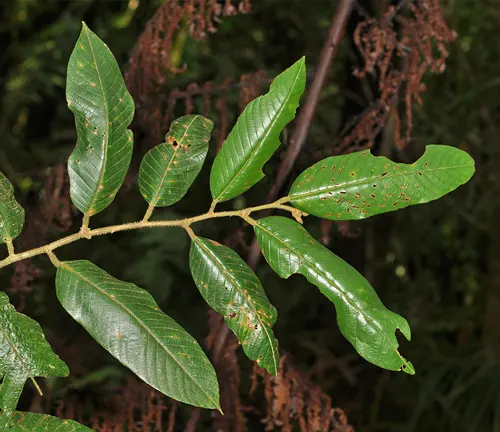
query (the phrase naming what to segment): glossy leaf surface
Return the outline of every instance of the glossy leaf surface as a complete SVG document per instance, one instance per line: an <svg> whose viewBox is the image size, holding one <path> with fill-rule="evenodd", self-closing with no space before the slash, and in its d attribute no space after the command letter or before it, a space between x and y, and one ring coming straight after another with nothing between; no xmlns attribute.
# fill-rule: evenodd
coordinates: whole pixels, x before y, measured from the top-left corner
<svg viewBox="0 0 500 432"><path fill-rule="evenodd" d="M69 109L73 112L78 136L76 147L70 156L68 163L68 169L70 180L70 191L72 202L81 212L92 215L101 211L111 203L123 182L131 160L133 145L133 135L131 130L127 128L133 119L134 111L134 103L126 87L116 60L106 44L84 24L81 33L69 60L67 78L66 95Z"/></svg>
<svg viewBox="0 0 500 432"><path fill-rule="evenodd" d="M25 412L16 412L12 415L2 415L0 412L0 431L5 432L88 432L92 432L93 430L71 420L62 419L48 415Z"/></svg>
<svg viewBox="0 0 500 432"><path fill-rule="evenodd" d="M165 142L151 149L142 160L139 172L139 185L141 193L150 205L160 207L172 205L180 200L187 192L201 170L208 151L210 137L213 127L213 122L200 115L187 115L172 122L169 133L165 136Z"/></svg>
<svg viewBox="0 0 500 432"><path fill-rule="evenodd" d="M0 171L0 243L10 242L20 234L23 228L25 215L24 210L15 199L13 186L7 178Z"/></svg>
<svg viewBox="0 0 500 432"><path fill-rule="evenodd" d="M35 321L23 314L17 312L9 302L8 296L0 291L0 376L3 380L0 385L0 408L7 414L12 413L15 409L27 379L37 377L63 377L68 375L69 371L65 363L54 353L46 340L40 325Z"/></svg>
<svg viewBox="0 0 500 432"><path fill-rule="evenodd" d="M268 263L279 276L287 278L296 273L302 274L311 283L317 286L321 292L335 305L338 325L342 333L351 343L362 357L378 366L391 370L401 370L414 375L413 365L398 353L398 342L395 335L396 328L400 330L409 341L411 334L410 327L405 319L385 308L368 281L352 267L314 239L304 228L294 220L282 217L268 217L258 221L254 227L260 247Z"/></svg>
<svg viewBox="0 0 500 432"><path fill-rule="evenodd" d="M279 137L282 130L295 116L299 101L305 87L306 76L305 69L305 59L303 58L275 78L271 85L268 93L255 99L248 104L225 141L214 162L210 177L210 186L213 199L219 203L233 198L241 194L250 188L264 177L262 168L280 145Z"/></svg>
<svg viewBox="0 0 500 432"><path fill-rule="evenodd" d="M58 268L56 280L56 293L62 305L76 321L80 323L94 339L116 358L147 383L166 395L182 402L206 408L219 408L218 383L214 368L195 339L171 318L161 311L151 295L146 291L131 283L121 281L113 277L88 260L62 262Z"/></svg>
<svg viewBox="0 0 500 432"><path fill-rule="evenodd" d="M273 333L272 328L277 318L277 311L269 301L259 280L255 274L236 252L229 248L214 241L205 238L197 237L192 242L190 253L190 266L193 277L200 292L209 305L217 312L224 316L225 321L230 329L235 333L246 355L251 359L256 361L260 367L267 369L270 374L277 375L279 360L278 343Z"/></svg>
<svg viewBox="0 0 500 432"><path fill-rule="evenodd" d="M474 161L467 153L454 147L435 145L429 145L423 155L413 164L395 163L384 157L375 157L368 150L341 156L327 158L306 169L294 182L290 191L291 203L297 208L305 212L322 218L344 220L359 219L438 199L468 181L474 173Z"/></svg>

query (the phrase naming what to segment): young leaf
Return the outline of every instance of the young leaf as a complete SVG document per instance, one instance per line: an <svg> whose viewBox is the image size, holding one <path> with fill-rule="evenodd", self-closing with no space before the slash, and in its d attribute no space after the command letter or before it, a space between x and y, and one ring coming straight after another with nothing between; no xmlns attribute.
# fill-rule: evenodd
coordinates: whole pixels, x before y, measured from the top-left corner
<svg viewBox="0 0 500 432"><path fill-rule="evenodd" d="M192 242L190 252L190 269L196 284L202 295L209 305L217 312L223 315L228 326L236 335L241 344L246 355L268 371L272 375L277 375L279 360L278 343L273 333L272 328L277 318L277 311L269 301L259 280L255 274L235 251L207 238L195 237Z"/></svg>
<svg viewBox="0 0 500 432"><path fill-rule="evenodd" d="M220 409L218 383L214 368L195 339L171 318L161 311L151 295L146 291L133 284L121 281L113 277L89 261L82 260L59 263L56 279L56 293L60 302L70 315L85 328L90 335L110 353L147 383L166 395L182 402L205 408L215 408Z"/></svg>
<svg viewBox="0 0 500 432"><path fill-rule="evenodd" d="M399 329L409 341L411 334L410 327L405 319L385 308L368 281L353 268L315 240L302 226L293 220L282 217L268 217L258 221L254 228L263 254L270 265L279 276L286 278L297 272L305 276L309 282L317 286L326 297L335 304L338 325L344 336L350 341L361 356L376 365L391 370L403 370L411 375L415 373L413 365L399 354L397 340L395 336L395 329Z"/></svg>
<svg viewBox="0 0 500 432"><path fill-rule="evenodd" d="M374 157L369 150L346 155L327 158L306 169L294 182L290 191L291 203L300 210L322 218L343 220L360 219L410 206L435 200L452 191L469 180L474 172L474 160L465 152L453 147L437 145L428 145L423 155L413 164L395 163L382 156Z"/></svg>
<svg viewBox="0 0 500 432"><path fill-rule="evenodd" d="M132 98L127 90L118 65L107 45L83 23L81 33L69 60L68 67L66 95L69 109L74 113L77 133L78 137L76 147L70 156L68 163L71 199L76 207L82 212L91 216L105 209L112 201L123 182L131 160L133 144L133 133L127 127L131 123L134 113L134 104Z"/></svg>
<svg viewBox="0 0 500 432"><path fill-rule="evenodd" d="M20 234L23 228L25 215L24 210L15 199L14 194L14 188L7 178L0 171L0 244L3 243L10 242Z"/></svg>
<svg viewBox="0 0 500 432"><path fill-rule="evenodd" d="M214 161L210 177L210 185L212 196L215 202L222 202L233 198L243 193L263 178L262 168L280 145L279 136L285 125L293 119L305 86L306 77L305 70L305 58L301 59L274 79L268 93L257 98L248 104L231 131Z"/></svg>
<svg viewBox="0 0 500 432"><path fill-rule="evenodd" d="M213 127L213 122L200 115L187 115L172 122L169 133L165 136L165 142L151 149L144 157L141 163L139 173L139 185L141 193L148 203L153 207L169 206L179 201L188 191L201 169L208 151L208 144Z"/></svg>
<svg viewBox="0 0 500 432"><path fill-rule="evenodd" d="M16 412L12 415L5 415L0 412L0 431L5 432L89 432L93 432L93 430L71 420L59 419L59 418L47 415L28 412Z"/></svg>
<svg viewBox="0 0 500 432"><path fill-rule="evenodd" d="M9 302L8 296L0 291L0 376L3 380L0 385L0 407L6 414L10 414L15 410L26 380L37 376L44 377L68 377L69 371L66 365L52 350L45 337L39 324L27 316L17 312Z"/></svg>

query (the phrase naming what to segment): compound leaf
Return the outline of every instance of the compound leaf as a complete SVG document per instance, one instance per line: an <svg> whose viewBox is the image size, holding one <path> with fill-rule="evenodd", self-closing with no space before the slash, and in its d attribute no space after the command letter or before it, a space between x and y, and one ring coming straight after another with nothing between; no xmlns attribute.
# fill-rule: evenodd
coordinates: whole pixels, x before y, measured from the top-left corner
<svg viewBox="0 0 500 432"><path fill-rule="evenodd" d="M68 163L71 199L75 206L82 212L91 216L105 209L113 200L123 182L131 161L133 145L133 135L131 130L127 128L133 119L134 105L132 98L127 90L117 62L106 44L83 23L81 33L69 60L68 67L66 95L69 109L74 113L78 139L76 147L70 156Z"/></svg>
<svg viewBox="0 0 500 432"><path fill-rule="evenodd" d="M179 201L187 192L201 170L208 151L208 144L213 127L213 122L200 115L187 115L172 122L169 133L165 136L165 142L151 149L144 157L141 163L139 173L139 185L141 193L148 203L154 207L169 206Z"/></svg>
<svg viewBox="0 0 500 432"><path fill-rule="evenodd" d="M279 136L285 125L293 119L305 86L306 77L305 70L305 58L301 59L274 79L268 93L255 99L248 104L231 131L214 161L210 177L210 186L214 202L222 202L233 198L245 192L264 177L262 168L280 145Z"/></svg>
<svg viewBox="0 0 500 432"><path fill-rule="evenodd" d="M93 430L71 420L67 420L47 415L27 412L16 412L12 415L4 415L0 413L0 431L5 432L81 432L93 432Z"/></svg>
<svg viewBox="0 0 500 432"><path fill-rule="evenodd" d="M273 333L272 328L277 318L277 311L269 301L259 280L255 274L236 252L231 249L212 240L197 237L192 240L190 252L190 266L193 277L200 292L209 305L217 312L223 315L228 326L236 335L245 353L250 359L255 360L259 366L267 369L270 374L277 375L279 360L278 343Z"/></svg>
<svg viewBox="0 0 500 432"><path fill-rule="evenodd" d="M40 325L35 321L23 314L17 312L9 302L8 295L0 291L0 376L3 380L0 385L0 407L5 414L11 414L15 409L27 378L33 380L35 376L46 377L61 377L68 376L69 371L65 363L54 353L46 340Z"/></svg>
<svg viewBox="0 0 500 432"><path fill-rule="evenodd" d="M81 324L92 337L117 359L147 383L166 395L182 402L205 408L215 408L220 409L218 383L214 368L195 339L171 318L161 311L151 295L146 291L133 284L118 280L89 261L80 260L63 262L58 265L56 280L56 291L59 301L74 319Z"/></svg>
<svg viewBox="0 0 500 432"><path fill-rule="evenodd" d="M286 278L295 273L302 274L311 283L317 286L321 292L334 304L337 312L337 322L342 333L351 343L362 357L374 364L390 370L403 370L411 375L415 373L413 365L399 354L395 330L399 329L409 341L411 334L410 327L405 319L385 308L375 292L366 279L352 267L314 239L300 224L288 218L275 216L259 220L254 227L260 247L268 263L279 276Z"/></svg>
<svg viewBox="0 0 500 432"><path fill-rule="evenodd" d="M8 179L0 171L0 243L10 242L20 234L23 228L25 215L24 210L15 199L14 194L14 188Z"/></svg>
<svg viewBox="0 0 500 432"><path fill-rule="evenodd" d="M372 155L369 150L346 155L327 158L306 169L294 182L290 191L290 201L297 209L322 218L342 220L359 219L435 200L452 191L469 180L474 172L474 160L465 152L453 147L438 145L428 145L424 154L413 164L395 163L382 156L377 157Z"/></svg>

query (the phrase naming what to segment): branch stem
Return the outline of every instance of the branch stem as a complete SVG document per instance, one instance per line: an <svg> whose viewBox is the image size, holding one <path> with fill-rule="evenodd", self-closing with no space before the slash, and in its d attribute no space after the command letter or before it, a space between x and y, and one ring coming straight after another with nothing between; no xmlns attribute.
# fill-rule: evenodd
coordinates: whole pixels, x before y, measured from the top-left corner
<svg viewBox="0 0 500 432"><path fill-rule="evenodd" d="M210 219L229 217L239 217L247 221L250 214L256 212L263 210L275 209L293 212L296 208L289 206L282 205L291 199L288 197L284 197L272 203L248 208L243 210L214 212L211 210L207 213L196 216L178 220L140 221L92 229L85 225L86 221L88 225L88 218L84 218L84 223L80 232L73 234L40 247L29 250L24 252L16 253L12 250L8 257L0 261L0 268L2 268L19 261L39 255L47 254L53 263L59 263L52 251L58 248L69 244L81 239L96 236L111 234L118 232L147 228L166 227L180 227L185 229L189 234L193 234L190 226L195 223Z"/></svg>

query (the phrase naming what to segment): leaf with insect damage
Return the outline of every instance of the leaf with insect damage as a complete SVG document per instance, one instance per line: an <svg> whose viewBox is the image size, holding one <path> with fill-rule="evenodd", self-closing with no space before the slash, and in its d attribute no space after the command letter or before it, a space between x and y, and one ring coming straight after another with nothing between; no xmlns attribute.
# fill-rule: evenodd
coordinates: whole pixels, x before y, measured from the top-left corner
<svg viewBox="0 0 500 432"><path fill-rule="evenodd" d="M46 340L40 325L35 321L23 314L17 312L9 302L8 295L0 291L0 376L3 380L0 385L0 408L6 415L10 415L15 409L27 378L34 381L34 377L68 377L69 371L65 363L54 353Z"/></svg>
<svg viewBox="0 0 500 432"><path fill-rule="evenodd" d="M23 228L25 216L24 210L16 200L14 196L14 188L8 179L0 171L0 243L6 243L10 242L20 234Z"/></svg>
<svg viewBox="0 0 500 432"><path fill-rule="evenodd" d="M144 157L141 163L139 173L139 185L141 193L151 207L162 207L171 205L177 202L185 195L200 172L208 151L210 137L213 127L213 122L200 115L187 115L172 122L169 133L165 136L165 142L151 149Z"/></svg>
<svg viewBox="0 0 500 432"><path fill-rule="evenodd" d="M91 216L105 209L113 200L124 180L131 161L133 145L133 133L128 127L133 119L134 111L134 103L126 87L116 60L106 44L83 23L81 33L69 60L68 66L66 95L69 109L74 113L77 135L77 144L68 161L68 169L70 180L70 191L72 202L82 213Z"/></svg>
<svg viewBox="0 0 500 432"><path fill-rule="evenodd" d="M260 247L266 260L279 276L287 278L296 273L302 274L324 294L335 306L337 314L337 322L342 333L349 341L363 358L376 365L391 370L403 370L411 375L415 373L414 366L399 353L395 332L398 328L409 341L411 334L410 327L405 319L385 307L367 280L352 267L314 239L299 223L289 218L273 216L258 220L254 227Z"/></svg>
<svg viewBox="0 0 500 432"><path fill-rule="evenodd" d="M363 219L374 215L399 209L412 205L425 203L435 200L452 191L469 180L474 172L474 160L465 152L453 147L438 145L428 145L424 154L413 164L395 163L382 156L377 157L372 155L369 150L341 156L330 157L318 162L300 174L293 184L289 194L292 205L304 212L323 218L337 220Z"/></svg>
<svg viewBox="0 0 500 432"><path fill-rule="evenodd" d="M276 375L278 371L279 360L278 343L273 333L272 328L277 318L277 311L269 301L259 280L255 274L235 251L215 241L200 237L194 237L192 241L190 253L190 268L195 282L200 292L209 305L217 312L224 316L225 322L238 338L246 355L260 366L268 370L271 375Z"/></svg>
<svg viewBox="0 0 500 432"><path fill-rule="evenodd" d="M88 260L62 262L58 264L56 280L56 293L59 300L68 313L105 349L144 381L166 395L182 402L205 408L215 408L220 409L218 384L215 370L196 340L171 318L159 309L157 304L149 293L133 284L118 280Z"/></svg>
<svg viewBox="0 0 500 432"><path fill-rule="evenodd" d="M268 93L255 99L248 104L231 131L214 161L210 176L210 186L214 202L222 202L236 197L249 189L265 176L261 170L280 145L279 137L282 130L290 121L294 119L299 100L304 90L306 78L305 67L305 59L301 58L293 65L275 78L271 85Z"/></svg>

